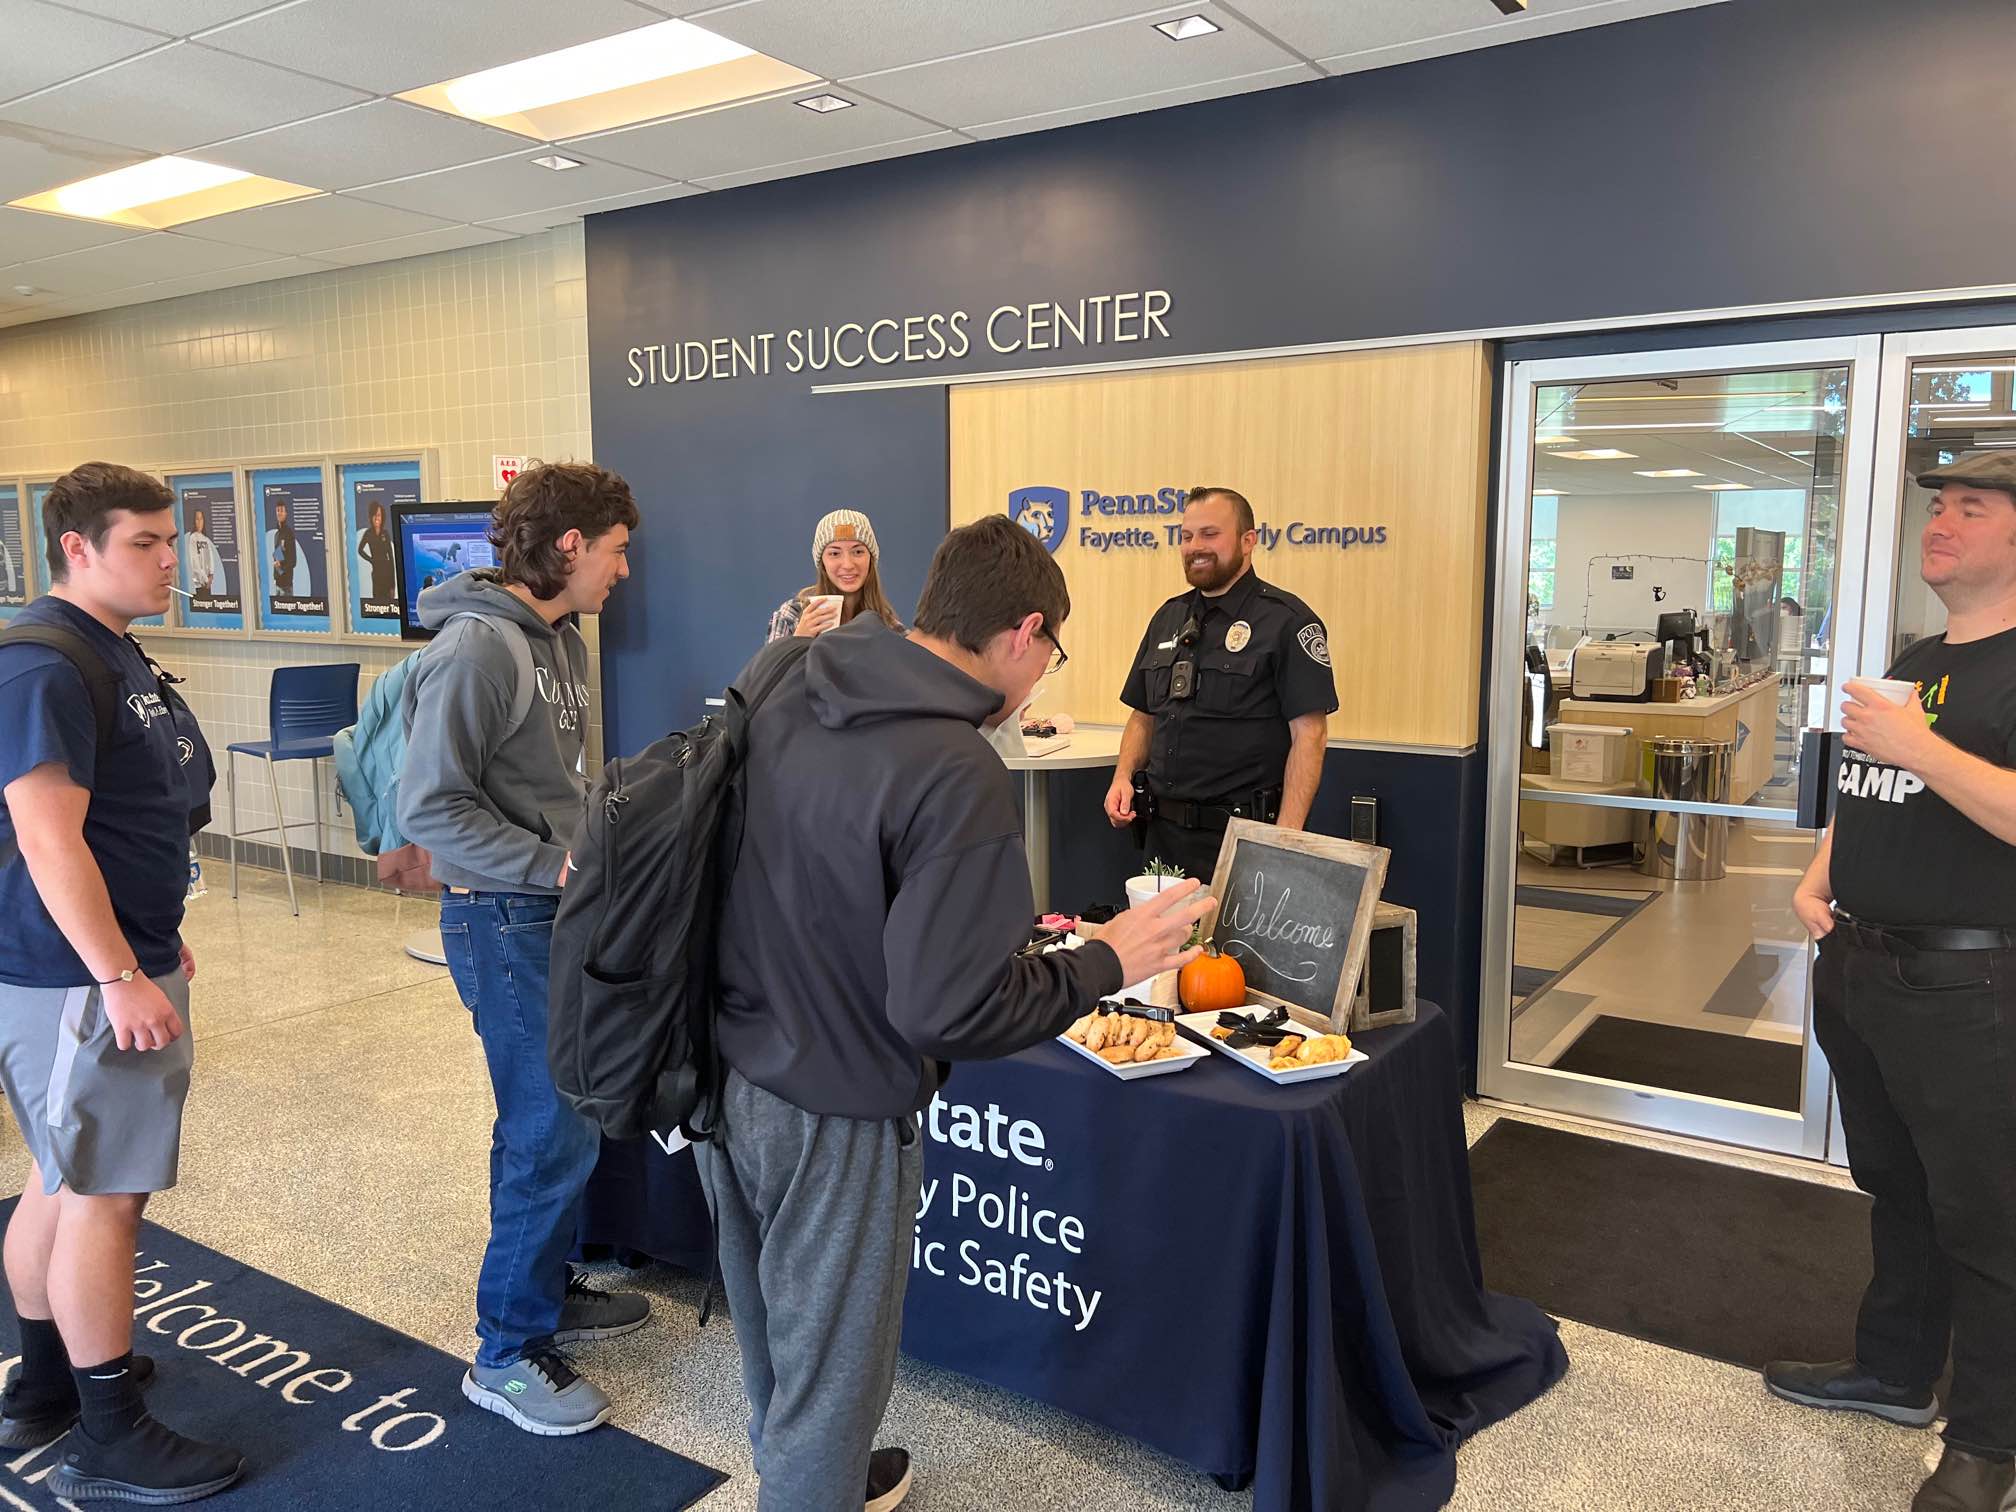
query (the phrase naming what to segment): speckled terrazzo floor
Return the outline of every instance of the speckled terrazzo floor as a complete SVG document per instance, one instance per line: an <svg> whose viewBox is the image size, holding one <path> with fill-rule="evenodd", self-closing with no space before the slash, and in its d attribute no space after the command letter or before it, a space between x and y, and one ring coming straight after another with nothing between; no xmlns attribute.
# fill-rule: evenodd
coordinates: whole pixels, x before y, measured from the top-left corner
<svg viewBox="0 0 2016 1512"><path fill-rule="evenodd" d="M291 918L279 876L248 870L236 904L221 885L192 907L187 933L200 961L192 1017L200 1051L185 1135L182 1185L156 1202L151 1216L189 1236L456 1354L471 1352L471 1283L485 1233L489 1093L477 1044L445 973L405 958L397 942L434 918L432 905L333 886L303 888L303 917ZM1782 1512L1903 1512L1922 1474L1932 1435L1795 1409L1768 1398L1748 1372L1567 1322L1570 1376L1543 1400L1464 1447L1454 1508L1467 1512ZM1235 1512L1251 1499L1225 1493L1177 1463L1038 1405L905 1360L886 1435L916 1453L921 1481L908 1505L924 1512L1193 1509ZM580 1364L612 1394L625 1427L727 1471L732 1479L702 1505L706 1512L739 1512L755 1504L732 1335L724 1323L697 1329L698 1281L658 1267L627 1280L659 1299L655 1324L633 1336L580 1350ZM10 1121L0 1131L0 1176L18 1190L27 1161ZM1473 1141L1499 1113L1474 1105L1466 1113Z"/></svg>

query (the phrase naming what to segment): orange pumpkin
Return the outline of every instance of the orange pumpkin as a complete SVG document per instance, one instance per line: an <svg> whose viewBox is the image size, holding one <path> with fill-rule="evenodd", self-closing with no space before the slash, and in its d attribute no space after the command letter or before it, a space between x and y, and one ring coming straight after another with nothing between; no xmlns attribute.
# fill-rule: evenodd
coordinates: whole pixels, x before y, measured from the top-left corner
<svg viewBox="0 0 2016 1512"><path fill-rule="evenodd" d="M1235 959L1219 952L1213 947L1206 947L1204 952L1181 969L1178 981L1179 998L1186 1012L1217 1012L1243 1006L1246 1001L1246 986L1243 970Z"/></svg>

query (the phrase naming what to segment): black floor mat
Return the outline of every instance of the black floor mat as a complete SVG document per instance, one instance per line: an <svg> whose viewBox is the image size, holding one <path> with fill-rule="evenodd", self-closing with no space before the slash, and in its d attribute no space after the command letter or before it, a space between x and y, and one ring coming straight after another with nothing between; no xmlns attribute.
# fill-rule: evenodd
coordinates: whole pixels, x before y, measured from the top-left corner
<svg viewBox="0 0 2016 1512"><path fill-rule="evenodd" d="M1801 1045L1600 1014L1552 1068L1638 1085L1713 1097L1794 1112L1800 1108L1804 1053Z"/></svg>

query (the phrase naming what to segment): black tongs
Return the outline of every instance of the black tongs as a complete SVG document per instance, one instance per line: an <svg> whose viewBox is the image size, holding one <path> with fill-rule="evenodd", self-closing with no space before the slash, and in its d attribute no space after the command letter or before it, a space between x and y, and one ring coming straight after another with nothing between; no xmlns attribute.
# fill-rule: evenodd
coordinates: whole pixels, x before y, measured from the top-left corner
<svg viewBox="0 0 2016 1512"><path fill-rule="evenodd" d="M1095 1010L1096 1014L1116 1014L1140 1018L1159 1023L1173 1023L1176 1017L1175 1010L1119 998L1109 998L1100 1000Z"/></svg>
<svg viewBox="0 0 2016 1512"><path fill-rule="evenodd" d="M1291 1024L1286 1009L1278 1007L1263 1015L1251 1015L1235 1010L1222 1010L1217 1019L1218 1026L1233 1031L1223 1042L1229 1049L1240 1050L1259 1045L1274 1046L1291 1035L1301 1033L1300 1028Z"/></svg>

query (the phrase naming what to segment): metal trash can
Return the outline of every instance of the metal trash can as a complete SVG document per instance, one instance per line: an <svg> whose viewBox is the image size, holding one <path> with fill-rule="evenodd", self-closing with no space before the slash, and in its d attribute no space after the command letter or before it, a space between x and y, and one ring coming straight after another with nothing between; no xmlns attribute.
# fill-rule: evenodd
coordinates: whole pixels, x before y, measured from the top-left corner
<svg viewBox="0 0 2016 1512"><path fill-rule="evenodd" d="M1651 811L1644 837L1640 842L1637 869L1646 876L1678 880L1719 880L1725 876L1729 821L1727 817ZM1729 801L1734 742L1677 738L1650 739L1653 799L1724 804Z"/></svg>

